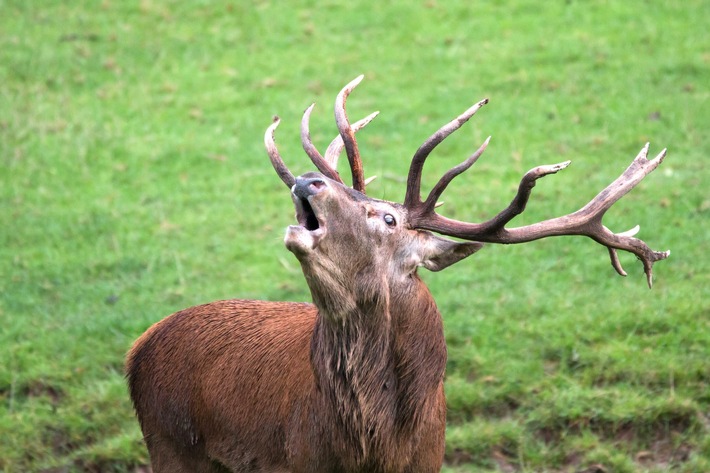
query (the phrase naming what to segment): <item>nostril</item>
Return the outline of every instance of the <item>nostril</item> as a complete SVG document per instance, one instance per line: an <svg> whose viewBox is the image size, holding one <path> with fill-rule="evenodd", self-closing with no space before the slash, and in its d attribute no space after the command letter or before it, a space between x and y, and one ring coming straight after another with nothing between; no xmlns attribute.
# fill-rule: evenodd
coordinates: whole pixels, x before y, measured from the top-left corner
<svg viewBox="0 0 710 473"><path fill-rule="evenodd" d="M322 188L326 186L325 182L321 180L315 179L309 183L309 187L311 187L313 191L317 192L318 191Z"/></svg>
<svg viewBox="0 0 710 473"><path fill-rule="evenodd" d="M325 180L319 177L304 177L302 176L297 179L292 191L297 197L305 198L317 194L326 188L327 184Z"/></svg>

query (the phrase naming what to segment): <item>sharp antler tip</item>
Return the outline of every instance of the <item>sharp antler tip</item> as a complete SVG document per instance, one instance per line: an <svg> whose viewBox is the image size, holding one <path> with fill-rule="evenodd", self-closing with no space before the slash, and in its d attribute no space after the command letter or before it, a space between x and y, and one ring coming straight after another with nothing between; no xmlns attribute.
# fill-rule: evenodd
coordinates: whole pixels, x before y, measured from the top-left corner
<svg viewBox="0 0 710 473"><path fill-rule="evenodd" d="M656 156L655 160L658 160L660 164L660 162L666 157L667 152L667 148L665 148Z"/></svg>
<svg viewBox="0 0 710 473"><path fill-rule="evenodd" d="M278 126L280 122L280 118L278 116L274 116L272 120L272 122L267 128L265 137L272 137L270 138L273 142L273 136L275 132L275 130Z"/></svg>
<svg viewBox="0 0 710 473"><path fill-rule="evenodd" d="M637 234L640 230L640 227L641 226L637 225L632 228L624 232L622 232L616 235L623 237L632 237Z"/></svg>
<svg viewBox="0 0 710 473"><path fill-rule="evenodd" d="M350 82L349 87L353 88L359 84L364 78L364 74L361 74L358 76Z"/></svg>
<svg viewBox="0 0 710 473"><path fill-rule="evenodd" d="M652 289L653 283L653 277L652 272L650 269L646 274L647 278L647 282L649 289Z"/></svg>
<svg viewBox="0 0 710 473"><path fill-rule="evenodd" d="M566 168L570 165L572 161L570 160L568 160L561 163L559 163L553 166L555 172L562 170Z"/></svg>

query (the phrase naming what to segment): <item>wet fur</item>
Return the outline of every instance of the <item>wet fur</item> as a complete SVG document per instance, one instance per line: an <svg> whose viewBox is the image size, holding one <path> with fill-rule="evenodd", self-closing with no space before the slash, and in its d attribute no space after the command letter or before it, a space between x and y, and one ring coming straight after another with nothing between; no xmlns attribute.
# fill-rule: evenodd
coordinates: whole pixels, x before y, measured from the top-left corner
<svg viewBox="0 0 710 473"><path fill-rule="evenodd" d="M127 359L127 373L131 393L151 455L155 471L228 471L379 472L438 471L443 453L445 410L442 382L446 356L440 317L430 296L418 302L423 307L411 307L412 294L403 294L400 301L374 298L366 302L371 311L359 311L343 319L324 317L310 304L232 300L216 302L183 310L154 325L136 342Z"/></svg>
<svg viewBox="0 0 710 473"><path fill-rule="evenodd" d="M305 197L316 214L326 236L316 242L311 231L301 225L287 230L286 245L298 258L315 304L235 300L215 302L183 310L152 326L134 345L127 357L126 370L131 395L150 454L154 472L262 472L423 473L439 471L443 460L446 410L443 387L446 352L441 316L429 291L416 272L420 265L437 271L475 252L481 244L451 241L407 227L405 210L395 204L369 199L316 173L300 177L296 206ZM384 223L383 215L397 215L397 227Z"/></svg>

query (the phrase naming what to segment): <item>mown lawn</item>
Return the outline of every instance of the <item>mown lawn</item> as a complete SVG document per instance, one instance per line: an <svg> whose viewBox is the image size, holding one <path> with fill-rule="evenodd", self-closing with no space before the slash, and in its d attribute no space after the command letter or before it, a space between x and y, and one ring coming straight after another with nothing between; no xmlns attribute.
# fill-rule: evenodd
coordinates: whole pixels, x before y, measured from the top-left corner
<svg viewBox="0 0 710 473"><path fill-rule="evenodd" d="M710 283L709 242L710 6L709 2L549 1L271 2L116 0L67 2L0 0L0 463L1 472L133 471L148 460L126 391L122 370L123 356L134 339L153 322L178 309L220 298L309 299L296 259L282 245L283 229L294 220L289 196L271 168L263 148L263 133L275 113L283 117L277 140L293 172L313 169L299 146L298 128L303 108L316 101L311 135L322 150L336 133L330 108L340 87L362 72L367 77L348 102L351 117L383 112L359 137L367 174L381 176L368 188L372 196L401 201L410 155L431 132L485 96L492 102L437 150L424 170L428 186L492 134L486 156L447 190L442 213L459 219L482 220L507 205L523 172L536 165L572 159L569 169L541 181L520 224L576 210L619 175L648 140L652 156L667 146L667 160L608 213L604 223L617 232L641 224L641 237L657 250L672 249L671 257L655 266L655 285L649 292L639 262L624 254L627 279L614 275L605 250L587 239L565 237L510 247L490 245L474 257L442 273L425 275L444 315L449 348L447 466L448 472L568 472L710 472Z"/></svg>

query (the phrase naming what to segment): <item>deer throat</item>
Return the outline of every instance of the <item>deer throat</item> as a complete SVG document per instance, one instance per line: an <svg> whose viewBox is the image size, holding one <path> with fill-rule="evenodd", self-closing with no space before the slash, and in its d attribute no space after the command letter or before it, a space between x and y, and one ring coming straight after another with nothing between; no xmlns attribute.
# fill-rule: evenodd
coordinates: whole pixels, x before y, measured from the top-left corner
<svg viewBox="0 0 710 473"><path fill-rule="evenodd" d="M371 454L374 444L380 443L378 439L393 436L396 413L395 376L389 323L373 324L374 320L366 320L374 314L351 313L348 318L318 315L311 345L311 358L319 395L324 421L336 431L333 441L333 448L338 449L355 463L360 463Z"/></svg>
<svg viewBox="0 0 710 473"><path fill-rule="evenodd" d="M412 433L441 415L435 408L435 400L441 389L446 358L446 353L440 316L427 292L416 304L418 312L413 312L412 299L392 310L388 299L388 304L359 304L358 310L346 317L318 314L311 345L311 359L321 403L327 413L328 424L337 427L337 444L357 463L366 461L382 449L404 452L411 448ZM434 328L433 336L426 332L428 325ZM398 332L403 329L406 336L402 338ZM418 331L419 326L427 327Z"/></svg>

